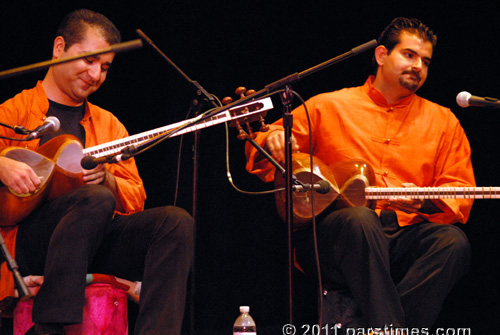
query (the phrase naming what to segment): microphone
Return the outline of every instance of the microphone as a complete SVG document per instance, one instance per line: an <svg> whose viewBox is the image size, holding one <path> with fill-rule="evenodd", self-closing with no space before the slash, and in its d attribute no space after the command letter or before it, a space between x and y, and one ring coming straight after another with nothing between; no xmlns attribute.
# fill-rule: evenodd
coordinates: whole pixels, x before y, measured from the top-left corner
<svg viewBox="0 0 500 335"><path fill-rule="evenodd" d="M43 124L34 130L27 136L26 140L32 140L40 137L46 134L55 132L59 130L60 126L60 121L55 117L51 116L47 118L46 118Z"/></svg>
<svg viewBox="0 0 500 335"><path fill-rule="evenodd" d="M111 164L120 162L126 160L132 156L124 154L123 154L119 154L117 155L113 155L101 157L87 156L83 157L80 163L82 168L86 170L90 170L96 167L97 165L107 163Z"/></svg>
<svg viewBox="0 0 500 335"><path fill-rule="evenodd" d="M487 97L479 97L471 95L469 92L463 91L458 94L456 98L457 104L461 107L465 108L471 106L482 107L491 109L500 108L500 102L498 99Z"/></svg>
<svg viewBox="0 0 500 335"><path fill-rule="evenodd" d="M292 186L292 190L296 192L307 192L313 189L317 192L321 194L325 194L329 192L331 190L331 186L329 182L325 180L321 180L317 183L312 185L310 184L298 185L294 185Z"/></svg>

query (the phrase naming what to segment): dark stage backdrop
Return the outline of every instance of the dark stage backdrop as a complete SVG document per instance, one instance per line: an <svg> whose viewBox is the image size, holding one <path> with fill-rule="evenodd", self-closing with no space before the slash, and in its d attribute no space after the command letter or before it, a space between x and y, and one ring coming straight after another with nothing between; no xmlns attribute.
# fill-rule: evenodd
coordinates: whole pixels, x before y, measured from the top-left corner
<svg viewBox="0 0 500 335"><path fill-rule="evenodd" d="M428 80L419 95L451 108L463 125L471 143L477 184L483 186L499 186L500 139L498 135L499 111L474 108L461 109L455 102L456 95L464 90L479 96L499 97L500 33L498 14L500 7L498 1L478 2L435 1L429 2L385 1L201 1L197 0L91 1L19 1L4 1L0 7L0 71L50 59L52 43L57 24L68 11L84 7L104 13L119 27L125 41L137 39L136 29L140 29L150 37L160 49L189 76L219 98L232 95L239 85L259 90L269 83L293 73L305 70L373 39L396 16L417 17L432 27L439 37ZM187 316L187 330L193 320L195 334L229 334L240 304L250 305L261 334L279 334L282 325L288 322L287 263L286 227L276 215L273 197L240 194L229 185L226 168L226 139L224 125L219 125L203 130L200 135L198 169L196 258L194 264L194 276L190 290L193 294ZM116 113L132 135L185 119L193 97L191 86L149 46L140 49L118 55L102 88L89 100ZM474 334L494 333L498 323L498 278L499 200L479 200L475 203L469 223L463 227L470 239L473 249L473 262L469 273L452 292L439 319L439 325L447 327L471 327ZM180 139L176 137L136 158L148 193L147 207L174 204ZM323 70L294 84L293 88L306 99L318 93L363 84L370 71L371 51ZM235 129L229 129L229 147L230 169L235 182L241 189L254 191L272 188L245 172L244 143L236 139ZM186 135L181 150L177 204L193 212L193 136ZM298 322L314 322L314 291L303 285L305 281L298 276L296 306ZM34 86L36 80L42 79L45 71L0 80L0 100L4 101L22 89ZM273 100L276 108L267 114L267 122L281 118L282 109L279 100Z"/></svg>

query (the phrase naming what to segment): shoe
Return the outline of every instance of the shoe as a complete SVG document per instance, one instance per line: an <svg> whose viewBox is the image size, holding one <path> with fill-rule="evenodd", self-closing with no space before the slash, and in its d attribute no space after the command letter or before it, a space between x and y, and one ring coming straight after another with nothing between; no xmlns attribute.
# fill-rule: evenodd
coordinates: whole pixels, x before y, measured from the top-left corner
<svg viewBox="0 0 500 335"><path fill-rule="evenodd" d="M25 334L26 335L64 335L63 325L59 325L49 324L51 325L43 324L36 324L30 328Z"/></svg>

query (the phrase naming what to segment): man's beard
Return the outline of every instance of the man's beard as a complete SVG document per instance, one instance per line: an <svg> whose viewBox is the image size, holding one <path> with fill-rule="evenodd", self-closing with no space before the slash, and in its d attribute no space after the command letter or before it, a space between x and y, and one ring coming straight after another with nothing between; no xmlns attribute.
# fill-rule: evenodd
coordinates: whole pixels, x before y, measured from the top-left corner
<svg viewBox="0 0 500 335"><path fill-rule="evenodd" d="M403 74L408 74L412 75L418 79L416 80L411 80L407 79L403 76L399 76L399 82L401 86L407 89L412 92L414 92L419 88L419 84L421 79L418 73L410 72L404 72Z"/></svg>

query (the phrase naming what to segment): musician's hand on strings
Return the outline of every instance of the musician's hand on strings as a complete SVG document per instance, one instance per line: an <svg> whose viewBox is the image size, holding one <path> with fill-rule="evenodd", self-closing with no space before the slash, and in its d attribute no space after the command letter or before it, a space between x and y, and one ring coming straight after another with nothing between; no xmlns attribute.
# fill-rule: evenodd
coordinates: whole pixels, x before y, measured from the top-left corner
<svg viewBox="0 0 500 335"><path fill-rule="evenodd" d="M94 169L88 170L83 169L83 181L87 184L104 184L105 181L108 173L109 173L105 167L104 164L98 164Z"/></svg>
<svg viewBox="0 0 500 335"><path fill-rule="evenodd" d="M412 199L405 197L390 197L387 201L388 207L391 208L398 209L407 213L416 213L422 208L423 200L421 199ZM405 187L416 187L416 185L412 183L403 183L402 186Z"/></svg>
<svg viewBox="0 0 500 335"><path fill-rule="evenodd" d="M26 194L34 192L41 186L41 178L37 176L31 167L25 163L5 157L0 157L0 181L15 192L19 194Z"/></svg>
<svg viewBox="0 0 500 335"><path fill-rule="evenodd" d="M266 140L266 147L276 161L281 163L285 162L285 147L284 130L273 130L268 136ZM299 147L296 140L292 134L292 152L299 152Z"/></svg>

